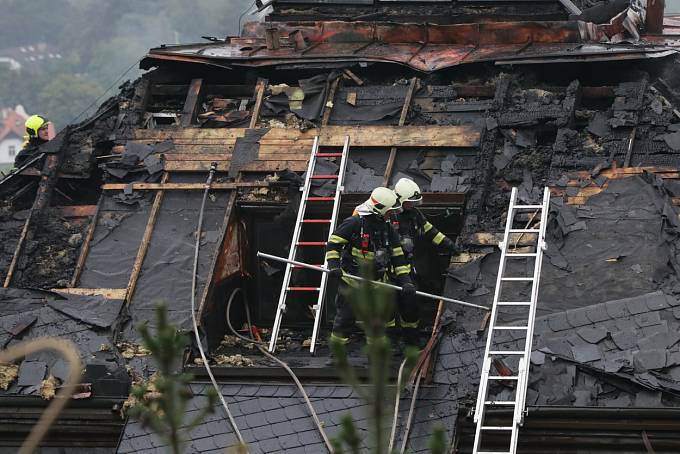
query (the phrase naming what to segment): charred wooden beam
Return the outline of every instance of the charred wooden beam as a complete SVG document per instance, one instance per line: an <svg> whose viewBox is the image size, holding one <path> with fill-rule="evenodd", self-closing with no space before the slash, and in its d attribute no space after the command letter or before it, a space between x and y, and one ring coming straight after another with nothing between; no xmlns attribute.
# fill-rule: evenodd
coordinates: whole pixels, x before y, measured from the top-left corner
<svg viewBox="0 0 680 454"><path fill-rule="evenodd" d="M259 79L256 86L255 99L255 104L251 116L249 128L256 128L259 117L265 93L268 83L267 79Z"/></svg>
<svg viewBox="0 0 680 454"><path fill-rule="evenodd" d="M189 87L186 98L180 121L180 125L185 128L196 122L197 110L203 83L203 79L193 79Z"/></svg>
<svg viewBox="0 0 680 454"><path fill-rule="evenodd" d="M398 126L404 126L414 94L419 84L419 78L413 77L410 82L400 116ZM383 183L384 186L388 186L393 170L396 158L397 148L393 146L390 150L390 154L388 160L385 172Z"/></svg>
<svg viewBox="0 0 680 454"><path fill-rule="evenodd" d="M76 287L85 264L86 259L89 252L90 244L95 232L97 221L98 223L99 214L103 201L103 197L100 197L94 213L91 218L86 235L84 239L72 278L69 285L70 288Z"/></svg>
<svg viewBox="0 0 680 454"><path fill-rule="evenodd" d="M334 103L335 95L339 86L340 78L337 78L331 82L330 86L324 107L324 110L322 118L322 126L328 126Z"/></svg>
<svg viewBox="0 0 680 454"><path fill-rule="evenodd" d="M125 297L126 305L131 303L137 283L149 245L163 198L164 190L158 190L156 194L142 240L136 256L128 283ZM169 178L169 174L165 172L160 183L165 184Z"/></svg>

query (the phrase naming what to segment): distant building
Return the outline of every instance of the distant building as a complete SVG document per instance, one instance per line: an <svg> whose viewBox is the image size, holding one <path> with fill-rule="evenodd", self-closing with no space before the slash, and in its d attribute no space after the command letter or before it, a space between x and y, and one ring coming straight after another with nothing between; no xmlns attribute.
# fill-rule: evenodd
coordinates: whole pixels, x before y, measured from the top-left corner
<svg viewBox="0 0 680 454"><path fill-rule="evenodd" d="M13 163L16 155L21 150L24 134L24 124L28 116L22 106L18 105L15 109L9 108L0 108L0 165Z"/></svg>
<svg viewBox="0 0 680 454"><path fill-rule="evenodd" d="M38 70L42 64L51 61L60 60L62 56L59 50L55 47L46 43L35 43L33 44L10 48L0 49L0 64L7 64L11 70L19 70L23 68L29 71Z"/></svg>

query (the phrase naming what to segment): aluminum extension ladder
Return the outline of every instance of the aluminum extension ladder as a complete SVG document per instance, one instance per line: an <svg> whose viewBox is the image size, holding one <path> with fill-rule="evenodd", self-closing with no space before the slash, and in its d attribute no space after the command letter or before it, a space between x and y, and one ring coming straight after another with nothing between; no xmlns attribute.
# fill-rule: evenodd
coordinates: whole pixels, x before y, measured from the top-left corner
<svg viewBox="0 0 680 454"><path fill-rule="evenodd" d="M301 241L303 227L307 224L329 224L328 240L334 231L340 207L340 199L344 189L343 184L349 151L350 137L346 135L342 152L323 153L319 152L319 136L315 136L304 183L300 188L302 192L301 199L289 253L289 260L295 260L300 247L325 247L328 241ZM286 267L278 303L276 315L269 346L269 352L275 351L283 316L286 311L287 302L292 294L298 294L302 292L318 292L317 303L312 308L314 315L314 325L310 348L311 354L315 352L316 342L321 324L323 304L326 292L328 273L321 273L319 287L290 287L292 272L299 267L288 263ZM332 202L332 210L329 217L325 219L311 219L305 218L307 202ZM336 180L336 189L333 197L310 196L312 182L316 180ZM340 158L337 175L315 175L315 169L318 158ZM324 257L323 266L327 265Z"/></svg>
<svg viewBox="0 0 680 454"><path fill-rule="evenodd" d="M501 255L492 310L489 321L489 330L485 350L482 372L474 416L476 427L473 454L516 454L519 428L523 423L533 335L543 251L546 249L545 234L550 201L549 188L545 187L542 205L517 205L517 188L512 189L503 241L499 244ZM519 277L510 277L506 275L506 265L508 260L534 258L533 276ZM517 285L518 282L531 283L530 301L510 301L502 296L503 286ZM526 332L523 349L505 350L497 347L503 340L494 338L508 332L515 333ZM497 416L500 423L486 423L489 408L512 408L512 420L506 413L505 420ZM489 383L507 386L505 393L514 394L514 400L510 398L496 400L489 392ZM531 236L529 251L516 252L511 242L518 237ZM519 320L498 322L499 308L508 308L512 311L523 311L512 315L518 316ZM518 213L530 214L534 212L525 228L515 228L513 224L521 222L515 219ZM540 222L538 227L527 228L540 212ZM489 449L489 441L493 441L493 446L507 446L507 449ZM512 363L508 368L505 361ZM492 365L495 371L491 375Z"/></svg>

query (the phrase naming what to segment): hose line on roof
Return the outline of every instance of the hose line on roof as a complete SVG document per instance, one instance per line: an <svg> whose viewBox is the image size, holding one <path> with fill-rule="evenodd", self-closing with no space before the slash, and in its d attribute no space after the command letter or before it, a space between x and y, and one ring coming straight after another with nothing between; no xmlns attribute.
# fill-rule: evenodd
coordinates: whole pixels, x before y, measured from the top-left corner
<svg viewBox="0 0 680 454"><path fill-rule="evenodd" d="M197 346L200 353L203 364L209 376L213 386L226 413L232 427L241 445L246 446L245 441L240 432L212 372L201 343L196 316L195 301L196 285L198 261L203 219L206 202L210 188L216 169L216 165L214 162L211 166L209 175L207 179L200 209L196 237L192 277L191 298L191 310L193 329Z"/></svg>
<svg viewBox="0 0 680 454"><path fill-rule="evenodd" d="M231 322L230 313L231 306L234 298L242 289L236 287L232 292L227 303L226 310L226 317L227 325L234 335L240 339L253 344L258 348L263 355L279 364L291 377L302 395L320 434L330 453L334 454L334 449L312 404L304 388L296 375L288 364L278 358L267 351L265 342L259 342L252 338L252 326L248 301L244 294L243 300L245 308L248 330L250 334L251 338L247 338L239 333L233 326Z"/></svg>
<svg viewBox="0 0 680 454"><path fill-rule="evenodd" d="M402 378L403 370L407 362L407 358L404 358L399 368L397 380L397 390L395 398L395 402L392 425L389 443L388 452L392 453L394 444L397 424L398 420L398 415L400 403L402 383Z"/></svg>

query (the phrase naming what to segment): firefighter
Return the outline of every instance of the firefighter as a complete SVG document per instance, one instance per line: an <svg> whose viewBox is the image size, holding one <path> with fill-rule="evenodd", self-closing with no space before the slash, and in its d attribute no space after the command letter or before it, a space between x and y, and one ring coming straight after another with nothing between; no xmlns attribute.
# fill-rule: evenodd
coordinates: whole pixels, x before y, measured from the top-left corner
<svg viewBox="0 0 680 454"><path fill-rule="evenodd" d="M452 254L456 252L455 243L434 227L417 207L422 203L422 195L419 187L412 179L402 178L396 183L394 191L399 200L402 210L395 215L392 222L394 229L398 232L406 260L410 266L411 282L417 282L416 270L414 264L415 238L421 238ZM400 298L398 302L399 322L404 340L407 344L414 345L418 343L419 314L415 298L411 299Z"/></svg>
<svg viewBox="0 0 680 454"><path fill-rule="evenodd" d="M50 140L50 133L49 131L50 123L47 118L39 115L32 115L26 120L25 125L26 134L22 149L17 155L15 159L14 167L18 168L38 154L40 145L44 144Z"/></svg>
<svg viewBox="0 0 680 454"><path fill-rule="evenodd" d="M354 325L355 316L350 305L345 296L348 287L356 287L359 282L345 276L344 273L358 275L362 264L368 262L371 266L376 280L387 282L393 280L403 288L402 293L405 298L414 298L416 289L410 278L410 266L406 261L397 233L390 225L387 218L391 212L400 208L397 197L393 191L384 187L378 187L372 191L370 198L357 208L357 215L345 219L332 234L326 249L326 258L330 272L330 279L340 279L340 287L336 295L336 311L331 338L344 344L349 342L350 333Z"/></svg>

